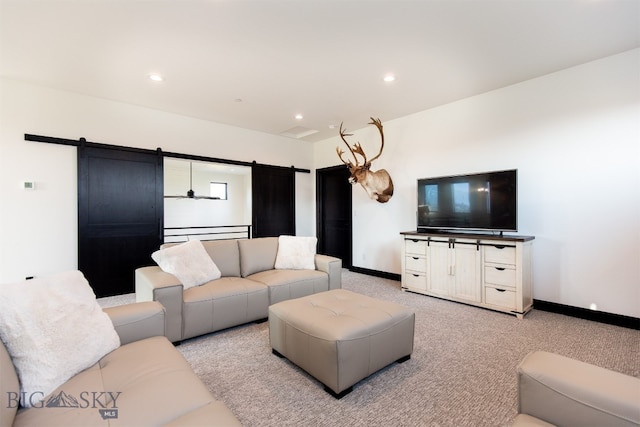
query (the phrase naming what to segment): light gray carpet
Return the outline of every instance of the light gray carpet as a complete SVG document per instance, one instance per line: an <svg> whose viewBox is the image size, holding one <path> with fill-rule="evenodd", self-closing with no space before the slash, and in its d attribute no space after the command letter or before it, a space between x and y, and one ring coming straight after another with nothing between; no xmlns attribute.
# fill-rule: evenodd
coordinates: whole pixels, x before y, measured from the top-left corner
<svg viewBox="0 0 640 427"><path fill-rule="evenodd" d="M399 282L377 278L343 270L343 288L409 306L416 311L414 352L410 360L402 364L393 364L357 384L352 393L338 401L324 391L322 385L285 359L281 359L271 354L267 323L245 325L185 341L178 348L214 396L226 403L245 426L509 426L517 412L516 365L532 350L546 350L627 374L640 377L640 331L534 310L521 321L513 316L402 291ZM133 298L129 295L102 299L102 306L131 302Z"/></svg>

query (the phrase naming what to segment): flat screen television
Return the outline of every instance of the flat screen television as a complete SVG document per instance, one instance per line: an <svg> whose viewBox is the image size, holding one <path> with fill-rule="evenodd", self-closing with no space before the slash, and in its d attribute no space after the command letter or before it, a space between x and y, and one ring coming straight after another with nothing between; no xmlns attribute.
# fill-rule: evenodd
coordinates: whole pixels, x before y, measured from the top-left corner
<svg viewBox="0 0 640 427"><path fill-rule="evenodd" d="M417 221L418 231L431 232L439 230L448 231L512 232L517 231L517 169L509 170L418 179L417 184L417 198L418 202Z"/></svg>

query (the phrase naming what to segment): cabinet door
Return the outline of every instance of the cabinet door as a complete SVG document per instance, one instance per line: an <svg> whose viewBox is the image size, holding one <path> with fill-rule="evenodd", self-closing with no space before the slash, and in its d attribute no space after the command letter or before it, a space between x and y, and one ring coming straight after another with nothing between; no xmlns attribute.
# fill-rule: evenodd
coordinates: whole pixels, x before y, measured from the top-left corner
<svg viewBox="0 0 640 427"><path fill-rule="evenodd" d="M432 241L428 248L427 266L428 284L428 290L435 294L446 296L450 296L450 283L452 282L451 257L451 250L448 243L442 242L434 242Z"/></svg>
<svg viewBox="0 0 640 427"><path fill-rule="evenodd" d="M456 298L476 302L481 302L482 298L481 265L481 259L480 252L475 245L456 245L453 254L452 270L454 279L453 293Z"/></svg>

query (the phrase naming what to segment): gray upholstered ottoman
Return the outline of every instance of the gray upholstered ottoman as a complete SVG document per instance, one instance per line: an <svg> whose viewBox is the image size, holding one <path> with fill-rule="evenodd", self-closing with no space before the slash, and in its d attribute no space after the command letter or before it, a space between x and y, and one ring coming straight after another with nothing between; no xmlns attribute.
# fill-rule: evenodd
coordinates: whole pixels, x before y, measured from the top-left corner
<svg viewBox="0 0 640 427"><path fill-rule="evenodd" d="M278 303L269 307L269 322L270 342L274 354L285 357L324 384L326 390L339 399L350 392L354 384L393 362L403 362L409 359L413 349L415 313L407 307L341 289L336 289Z"/></svg>

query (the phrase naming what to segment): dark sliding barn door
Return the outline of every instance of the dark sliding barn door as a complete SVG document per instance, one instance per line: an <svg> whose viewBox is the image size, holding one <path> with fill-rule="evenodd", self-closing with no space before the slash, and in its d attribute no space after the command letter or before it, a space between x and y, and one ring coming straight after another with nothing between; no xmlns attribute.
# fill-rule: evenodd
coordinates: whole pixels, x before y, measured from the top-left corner
<svg viewBox="0 0 640 427"><path fill-rule="evenodd" d="M295 235L295 170L292 169L253 164L252 169L252 217L253 237L264 237L284 235Z"/></svg>
<svg viewBox="0 0 640 427"><path fill-rule="evenodd" d="M134 272L137 267L153 264L150 254L159 248L162 241L163 223L163 165L161 153L82 146L78 147L78 265L93 288L98 297L134 292Z"/></svg>
<svg viewBox="0 0 640 427"><path fill-rule="evenodd" d="M324 254L341 258L343 267L348 268L352 267L352 186L348 181L350 174L348 168L342 165L334 167L316 170L316 188L318 252Z"/></svg>

